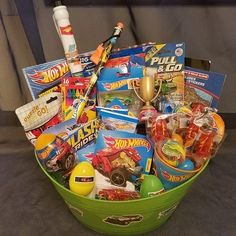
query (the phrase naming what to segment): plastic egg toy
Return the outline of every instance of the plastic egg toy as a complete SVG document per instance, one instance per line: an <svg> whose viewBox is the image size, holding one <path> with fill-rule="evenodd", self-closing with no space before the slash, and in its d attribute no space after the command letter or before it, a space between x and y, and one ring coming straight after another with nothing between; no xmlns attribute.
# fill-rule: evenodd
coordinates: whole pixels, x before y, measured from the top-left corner
<svg viewBox="0 0 236 236"><path fill-rule="evenodd" d="M185 170L190 171L194 170L194 164L190 159L186 159L185 161L179 164L177 168L182 169L180 170Z"/></svg>
<svg viewBox="0 0 236 236"><path fill-rule="evenodd" d="M70 176L69 183L70 190L76 193L76 194L85 196L89 194L93 189L95 185L95 172L93 166L88 162L87 162L83 161L85 162L80 162L73 170Z"/></svg>
<svg viewBox="0 0 236 236"><path fill-rule="evenodd" d="M143 182L141 183L140 190L140 195L142 198L154 196L159 194L163 192L164 190L163 184L162 183L158 177L154 175L145 175Z"/></svg>

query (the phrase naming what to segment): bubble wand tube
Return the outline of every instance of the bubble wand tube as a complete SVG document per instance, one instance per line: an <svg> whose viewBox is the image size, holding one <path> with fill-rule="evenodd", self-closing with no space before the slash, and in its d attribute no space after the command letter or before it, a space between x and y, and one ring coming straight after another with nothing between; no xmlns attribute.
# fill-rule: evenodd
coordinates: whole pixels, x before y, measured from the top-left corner
<svg viewBox="0 0 236 236"><path fill-rule="evenodd" d="M75 76L80 76L82 73L82 66L80 62L77 47L71 25L69 19L69 14L67 10L67 7L61 4L61 1L56 1L55 5L57 6L53 8L54 15L53 13L53 20L64 49L66 59L72 75Z"/></svg>
<svg viewBox="0 0 236 236"><path fill-rule="evenodd" d="M103 44L107 42L107 45L103 50L102 54L93 74L92 75L86 91L85 92L83 96L81 95L77 106L73 115L72 118L78 119L81 115L88 100L88 97L92 90L100 75L102 68L103 70L104 65L107 61L113 48L117 41L117 39L120 35L123 29L123 25L122 23L118 23L115 27L112 35L107 41L103 42Z"/></svg>

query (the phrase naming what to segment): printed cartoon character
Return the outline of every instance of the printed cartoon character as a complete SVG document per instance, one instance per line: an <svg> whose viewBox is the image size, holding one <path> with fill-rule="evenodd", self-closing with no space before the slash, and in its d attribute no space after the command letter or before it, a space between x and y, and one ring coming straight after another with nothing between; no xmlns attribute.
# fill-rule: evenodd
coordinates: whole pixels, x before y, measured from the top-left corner
<svg viewBox="0 0 236 236"><path fill-rule="evenodd" d="M141 176L142 167L140 167L138 162L142 159L141 158L137 151L133 148L124 148L120 149L112 148L109 148L98 151L97 153L94 157L92 161L92 165L99 171L106 176L110 178L111 183L117 186L126 186L126 181L131 181L133 177L134 176L138 178Z"/></svg>

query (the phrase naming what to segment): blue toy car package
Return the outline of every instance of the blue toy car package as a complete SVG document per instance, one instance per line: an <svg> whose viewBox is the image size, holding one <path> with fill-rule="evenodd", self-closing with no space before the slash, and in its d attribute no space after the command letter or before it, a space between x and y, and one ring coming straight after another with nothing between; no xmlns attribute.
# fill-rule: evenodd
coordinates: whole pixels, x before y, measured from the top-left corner
<svg viewBox="0 0 236 236"><path fill-rule="evenodd" d="M137 97L134 91L134 87L135 87L139 78L143 77L143 68L139 66L137 67L133 67L131 71L127 74L123 74L122 69L117 67L115 68L104 68L100 78L97 83L98 99L98 105L104 107L110 107L112 102L115 100L119 100L123 104L123 108L127 108L133 115L137 116L138 112L142 105L142 103Z"/></svg>
<svg viewBox="0 0 236 236"><path fill-rule="evenodd" d="M186 103L189 103L198 101L203 103L207 106L209 106L213 108L217 108L217 107L226 77L224 74L223 74L212 72L196 69L189 67L185 67L185 99Z"/></svg>

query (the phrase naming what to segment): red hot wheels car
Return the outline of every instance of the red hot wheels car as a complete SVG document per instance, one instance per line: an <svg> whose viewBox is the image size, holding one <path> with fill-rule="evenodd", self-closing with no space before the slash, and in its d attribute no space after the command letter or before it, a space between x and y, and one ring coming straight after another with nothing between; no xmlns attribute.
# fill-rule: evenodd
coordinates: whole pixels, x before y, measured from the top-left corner
<svg viewBox="0 0 236 236"><path fill-rule="evenodd" d="M112 184L119 186L126 186L126 182L127 180L131 180L132 175L138 177L142 176L141 175L142 167L140 167L138 162L142 159L138 153L135 149L128 147L130 148L115 149L117 148L109 148L101 150L94 157L92 161L92 165L104 175L109 177L110 179Z"/></svg>

